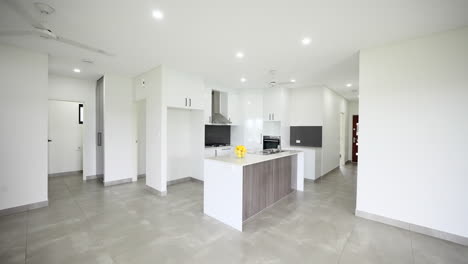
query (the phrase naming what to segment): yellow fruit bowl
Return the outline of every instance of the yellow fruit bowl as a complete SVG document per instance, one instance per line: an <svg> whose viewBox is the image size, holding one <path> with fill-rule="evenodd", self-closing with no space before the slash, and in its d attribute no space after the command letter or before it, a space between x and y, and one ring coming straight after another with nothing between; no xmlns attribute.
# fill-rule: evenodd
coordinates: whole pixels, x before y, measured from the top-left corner
<svg viewBox="0 0 468 264"><path fill-rule="evenodd" d="M241 145L237 145L235 149L235 153L238 158L244 158L247 151L245 147L246 146Z"/></svg>

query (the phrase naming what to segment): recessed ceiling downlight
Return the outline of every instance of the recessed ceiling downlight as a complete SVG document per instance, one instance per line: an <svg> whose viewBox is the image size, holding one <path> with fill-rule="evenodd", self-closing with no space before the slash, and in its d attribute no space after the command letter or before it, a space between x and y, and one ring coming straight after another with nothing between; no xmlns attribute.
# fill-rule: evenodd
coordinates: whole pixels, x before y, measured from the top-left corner
<svg viewBox="0 0 468 264"><path fill-rule="evenodd" d="M243 83L244 83L248 80L244 77L243 77L239 80Z"/></svg>
<svg viewBox="0 0 468 264"><path fill-rule="evenodd" d="M309 45L311 43L311 39L307 37L306 37L304 38L303 38L301 42L302 42L303 45Z"/></svg>
<svg viewBox="0 0 468 264"><path fill-rule="evenodd" d="M296 80L295 79L291 79L290 82L292 83L296 83Z"/></svg>
<svg viewBox="0 0 468 264"><path fill-rule="evenodd" d="M348 83L347 82L346 87L352 87L352 83Z"/></svg>
<svg viewBox="0 0 468 264"><path fill-rule="evenodd" d="M78 68L76 68L72 70L76 73L80 73L82 71Z"/></svg>
<svg viewBox="0 0 468 264"><path fill-rule="evenodd" d="M162 11L158 9L156 9L152 11L152 14L153 18L157 19L158 20L162 20L164 17L164 15Z"/></svg>
<svg viewBox="0 0 468 264"><path fill-rule="evenodd" d="M236 53L236 57L240 59L244 57L244 53L239 51L239 52Z"/></svg>

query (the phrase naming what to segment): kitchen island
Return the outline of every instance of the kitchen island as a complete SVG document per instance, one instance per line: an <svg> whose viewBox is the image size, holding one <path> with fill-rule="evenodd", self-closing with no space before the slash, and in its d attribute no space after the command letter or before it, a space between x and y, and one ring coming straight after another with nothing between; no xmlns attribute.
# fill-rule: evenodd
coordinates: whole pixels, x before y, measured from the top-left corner
<svg viewBox="0 0 468 264"><path fill-rule="evenodd" d="M304 185L304 156L302 151L285 151L279 153L266 155L256 154L248 154L243 158L239 158L234 155L218 157L205 158L204 163L204 213L242 232L243 223L253 216L289 194L295 190L299 191L303 191Z"/></svg>

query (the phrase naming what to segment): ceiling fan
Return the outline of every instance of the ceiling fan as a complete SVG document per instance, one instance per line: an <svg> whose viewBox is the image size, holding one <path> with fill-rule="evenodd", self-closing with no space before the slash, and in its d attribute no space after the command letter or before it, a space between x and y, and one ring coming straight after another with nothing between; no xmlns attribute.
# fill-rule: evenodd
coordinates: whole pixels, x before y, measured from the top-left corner
<svg viewBox="0 0 468 264"><path fill-rule="evenodd" d="M287 85L294 84L295 82L294 78L289 81L278 81L276 78L276 70L270 70L269 73L271 75L271 79L268 83L270 87L274 87L280 85Z"/></svg>
<svg viewBox="0 0 468 264"><path fill-rule="evenodd" d="M38 21L29 13L15 0L5 0L4 2L14 11L31 25L32 29L28 30L0 30L0 36L36 36L51 40L53 40L82 49L108 56L114 56L114 54L108 52L101 49L90 46L58 35L48 27L42 23ZM37 2L33 5L40 11L41 15L49 15L55 11L51 6L41 3Z"/></svg>

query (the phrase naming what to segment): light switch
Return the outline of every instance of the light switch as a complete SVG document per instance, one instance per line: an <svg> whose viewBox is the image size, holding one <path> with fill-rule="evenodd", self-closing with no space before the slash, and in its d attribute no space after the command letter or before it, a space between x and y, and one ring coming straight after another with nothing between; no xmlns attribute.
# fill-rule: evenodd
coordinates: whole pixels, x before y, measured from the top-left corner
<svg viewBox="0 0 468 264"><path fill-rule="evenodd" d="M301 143L301 140L296 140L296 143Z"/></svg>

